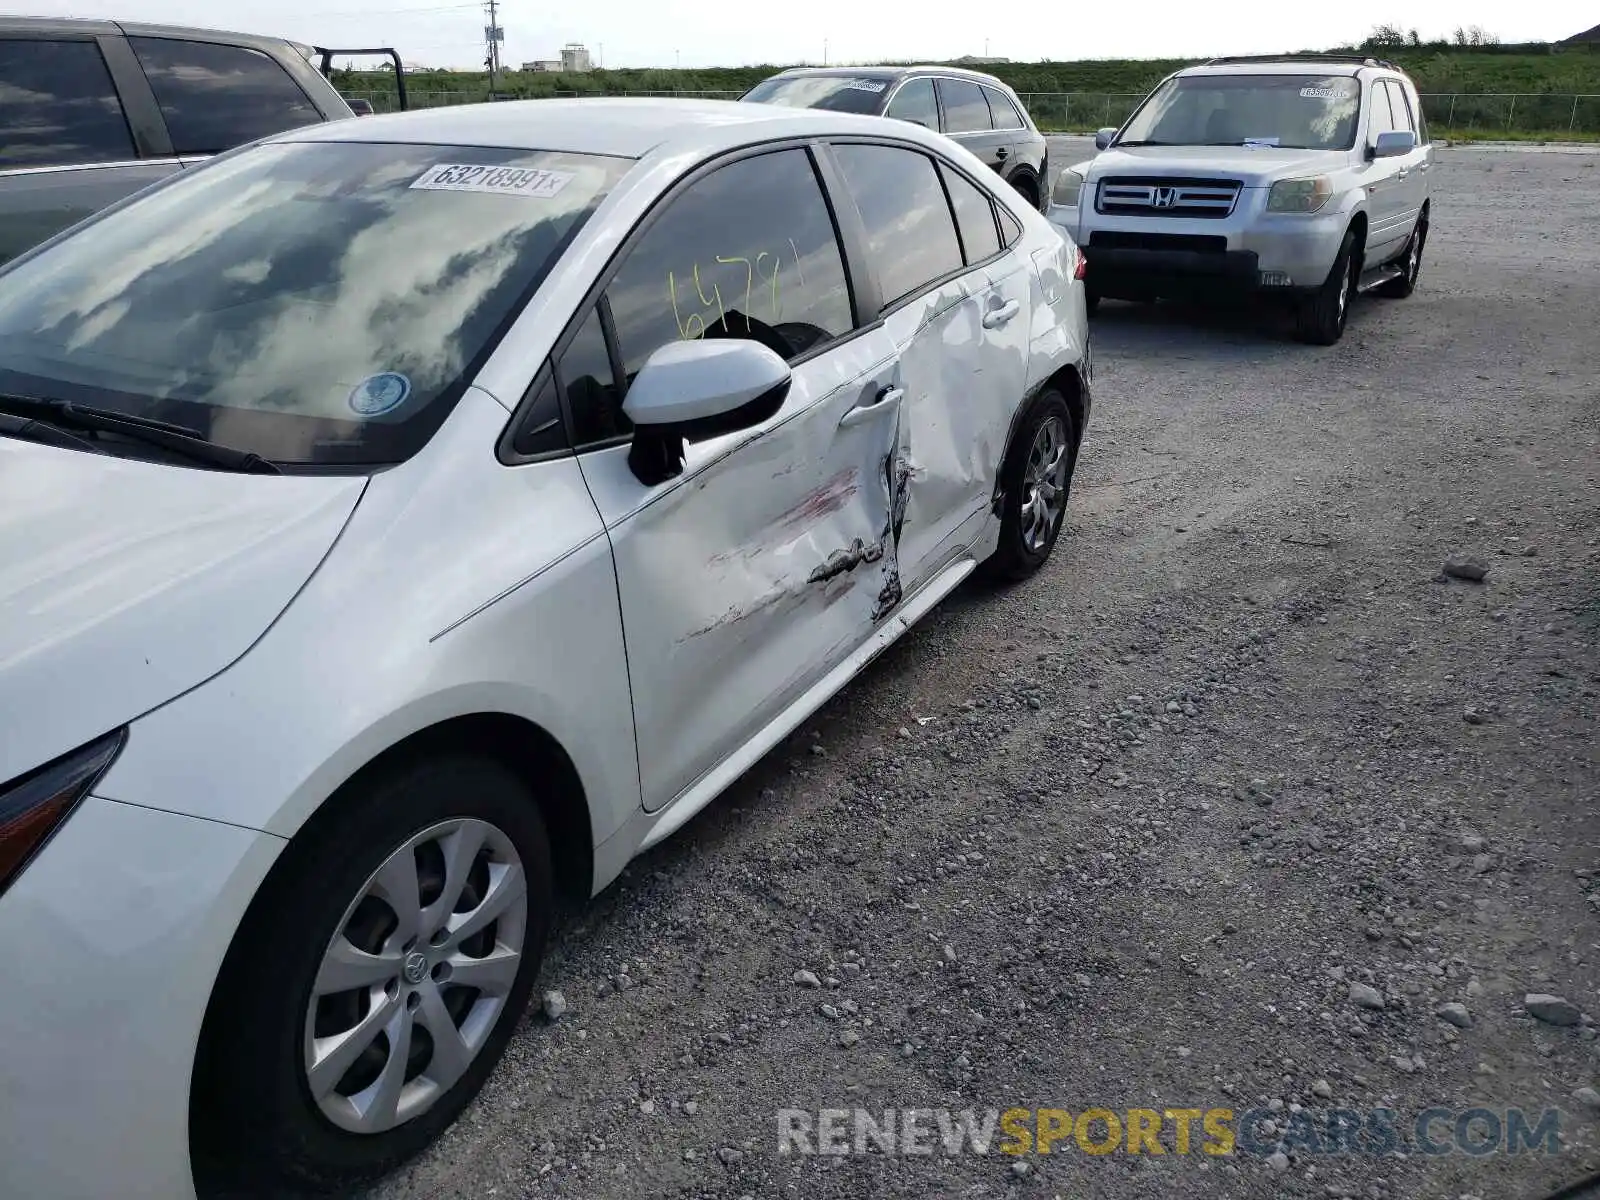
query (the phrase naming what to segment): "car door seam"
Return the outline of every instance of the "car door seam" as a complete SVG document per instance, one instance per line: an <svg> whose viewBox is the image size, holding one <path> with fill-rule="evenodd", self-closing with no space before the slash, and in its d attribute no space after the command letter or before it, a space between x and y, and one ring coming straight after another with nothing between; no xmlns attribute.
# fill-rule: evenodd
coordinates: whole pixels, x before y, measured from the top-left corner
<svg viewBox="0 0 1600 1200"><path fill-rule="evenodd" d="M451 623L428 639L430 645L541 576L606 535L604 527L595 532L521 579Z"/></svg>

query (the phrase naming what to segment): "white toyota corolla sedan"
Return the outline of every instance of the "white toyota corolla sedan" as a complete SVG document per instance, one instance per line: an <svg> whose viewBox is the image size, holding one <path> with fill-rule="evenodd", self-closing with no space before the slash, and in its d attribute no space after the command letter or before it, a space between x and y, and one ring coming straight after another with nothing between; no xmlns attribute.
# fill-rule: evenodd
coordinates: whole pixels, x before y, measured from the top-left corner
<svg viewBox="0 0 1600 1200"><path fill-rule="evenodd" d="M670 835L979 566L1015 580L1042 566L1058 537L1090 404L1091 371L1077 249L976 158L952 142L905 122L757 105L599 100L509 103L316 125L223 155L106 211L0 271L0 1061L0 1168L9 1197L166 1200L227 1187L231 1194L345 1193L417 1152L462 1110L495 1064L534 986L554 893L595 894L638 852Z"/></svg>

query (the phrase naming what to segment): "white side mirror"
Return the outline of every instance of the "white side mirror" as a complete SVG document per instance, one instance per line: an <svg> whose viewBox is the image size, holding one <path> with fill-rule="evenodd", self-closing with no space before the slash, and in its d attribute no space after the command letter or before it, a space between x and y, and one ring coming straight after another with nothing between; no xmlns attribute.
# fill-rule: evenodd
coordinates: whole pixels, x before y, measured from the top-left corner
<svg viewBox="0 0 1600 1200"><path fill-rule="evenodd" d="M754 340L719 338L670 342L651 354L628 389L622 410L638 426L673 426L704 423L708 418L728 418L779 389L786 391L791 378L789 367L775 352ZM730 426L736 428L759 423L765 415ZM780 392L772 411L782 404Z"/></svg>
<svg viewBox="0 0 1600 1200"><path fill-rule="evenodd" d="M622 409L636 427L628 461L635 476L648 487L660 484L680 473L685 460L684 439L700 439L751 428L777 414L788 392L792 377L786 361L768 347L748 339L718 338L671 342L658 349L647 360L628 388Z"/></svg>

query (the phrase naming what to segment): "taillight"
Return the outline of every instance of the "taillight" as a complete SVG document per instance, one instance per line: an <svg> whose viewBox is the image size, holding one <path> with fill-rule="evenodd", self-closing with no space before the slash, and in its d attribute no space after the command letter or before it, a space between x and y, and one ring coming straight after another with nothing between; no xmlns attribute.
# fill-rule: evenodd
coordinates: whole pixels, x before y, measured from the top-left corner
<svg viewBox="0 0 1600 1200"><path fill-rule="evenodd" d="M1086 279L1087 273L1087 260L1079 250L1077 257L1074 273L1074 278L1078 280L1082 280Z"/></svg>

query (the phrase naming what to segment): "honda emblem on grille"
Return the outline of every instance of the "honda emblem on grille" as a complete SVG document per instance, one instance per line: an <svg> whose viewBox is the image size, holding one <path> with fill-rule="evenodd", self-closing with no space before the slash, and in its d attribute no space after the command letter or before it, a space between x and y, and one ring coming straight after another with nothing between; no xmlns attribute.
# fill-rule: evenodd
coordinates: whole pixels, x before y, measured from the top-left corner
<svg viewBox="0 0 1600 1200"><path fill-rule="evenodd" d="M1174 207L1177 202L1177 189L1173 187L1158 187L1153 190L1153 206L1157 208L1166 209Z"/></svg>

